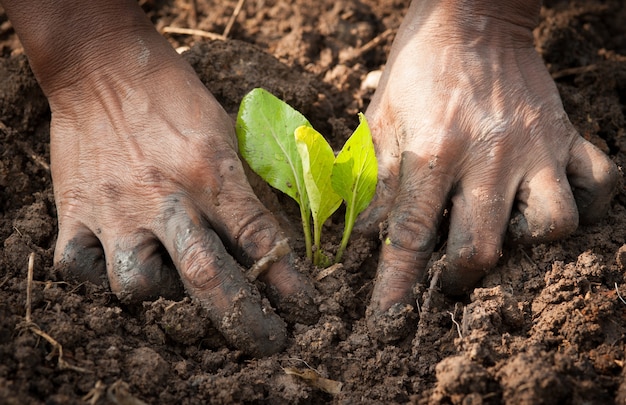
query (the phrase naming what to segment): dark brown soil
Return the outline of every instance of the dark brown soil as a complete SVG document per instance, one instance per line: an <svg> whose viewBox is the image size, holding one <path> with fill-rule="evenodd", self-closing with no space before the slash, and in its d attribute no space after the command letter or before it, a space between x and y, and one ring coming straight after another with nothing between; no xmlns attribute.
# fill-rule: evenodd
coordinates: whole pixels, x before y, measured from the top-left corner
<svg viewBox="0 0 626 405"><path fill-rule="evenodd" d="M529 247L508 246L497 268L467 297L455 300L423 287L421 317L414 334L400 343L383 345L369 336L363 319L377 260L376 245L354 242L343 267L316 283L325 298L320 304L321 320L313 326L292 325L288 350L268 358L252 359L233 349L211 328L201 307L188 299L178 302L160 300L135 308L123 307L111 293L94 285L65 283L51 267L56 225L48 162L49 111L8 21L0 10L0 346L0 404L122 404L287 403L578 404L626 404L626 302L621 297L626 295L626 194L622 185L605 220L597 225L583 227L565 241ZM247 2L226 42L166 33L174 46L192 45L185 57L232 115L243 95L253 87L265 87L301 110L337 146L342 144L369 101L371 90L359 88L368 72L380 69L409 0L271 0ZM604 150L620 167L626 163L626 7L621 0L589 1L547 1L536 34L537 45L557 83L569 116L582 135ZM237 1L206 0L197 2L145 0L143 6L157 26L191 27L221 34ZM31 325L26 327L27 265L30 252L35 254ZM279 195L266 200L287 223L295 223L293 205ZM390 29L378 46L361 53L361 46ZM341 226L339 215L332 226Z"/></svg>

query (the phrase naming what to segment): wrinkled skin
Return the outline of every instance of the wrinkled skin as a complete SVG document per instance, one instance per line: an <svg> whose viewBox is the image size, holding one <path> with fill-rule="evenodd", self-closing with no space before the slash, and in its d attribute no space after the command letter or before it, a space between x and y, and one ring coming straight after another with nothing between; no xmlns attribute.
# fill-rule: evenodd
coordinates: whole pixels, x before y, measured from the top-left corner
<svg viewBox="0 0 626 405"><path fill-rule="evenodd" d="M540 57L534 50L532 33L539 11L539 2L486 2L446 1L414 1L396 39L385 71L373 100L366 113L371 126L380 163L379 185L376 198L361 224L361 230L374 232L381 221L387 218L376 282L368 312L370 329L386 340L394 340L393 331L380 332L380 325L413 302L412 291L415 282L423 280L427 263L432 254L444 210L450 206L450 223L441 282L445 292L458 294L468 290L498 262L507 230L510 240L528 243L539 243L569 236L583 222L595 221L607 211L617 179L617 169L609 158L578 135L566 116L556 87Z"/></svg>
<svg viewBox="0 0 626 405"><path fill-rule="evenodd" d="M3 3L23 43L35 73L49 101L51 112L51 167L59 225L54 260L67 274L97 282L104 278L123 303L137 303L161 295L173 297L183 288L207 307L213 322L232 344L254 355L267 355L283 349L286 343L286 323L262 302L257 289L249 283L239 262L247 267L266 255L284 236L275 218L257 199L248 183L236 152L236 139L231 119L200 81L193 70L156 31L133 0L114 0L104 4L85 3L76 14L73 2L61 2L33 11L29 2ZM309 322L316 320L313 285L294 270L291 252L278 260L260 277L268 284L274 303L290 321ZM60 39L41 45L40 37ZM74 31L67 33L68 19ZM45 15L46 21L35 21Z"/></svg>

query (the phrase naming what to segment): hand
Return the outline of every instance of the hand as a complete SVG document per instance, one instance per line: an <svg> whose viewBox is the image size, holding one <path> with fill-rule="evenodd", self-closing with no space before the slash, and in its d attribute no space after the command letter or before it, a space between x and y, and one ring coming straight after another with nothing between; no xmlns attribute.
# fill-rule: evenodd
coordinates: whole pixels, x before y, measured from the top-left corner
<svg viewBox="0 0 626 405"><path fill-rule="evenodd" d="M617 180L617 169L608 157L578 135L566 116L555 85L532 44L533 12L514 10L510 13L455 16L451 8L426 6L426 2L414 2L396 39L383 77L366 115L371 125L380 166L377 195L361 227L372 229L388 215L382 234L383 243L374 290L368 312L370 329L384 340L392 340L407 326L401 322L385 322L386 318L397 318L414 300L411 293L415 282L423 280L426 266L435 245L437 233L445 209L450 207L450 226L446 249L445 267L441 281L446 292L457 294L468 290L498 262L507 228L512 239L527 243L539 243L565 237L576 229L579 222L594 222L606 212Z"/></svg>
<svg viewBox="0 0 626 405"><path fill-rule="evenodd" d="M97 282L106 277L113 292L125 303L135 303L161 295L172 298L183 288L207 308L213 323L233 345L253 355L268 355L281 350L286 344L286 324L262 300L256 288L247 280L244 268L265 257L284 239L277 221L257 199L247 181L238 156L232 121L191 69L147 22L138 29L134 23L130 34L119 30L113 37L118 53L102 56L111 38L103 37L71 49L76 57L72 63L38 66L37 54L31 59L51 105L51 165L59 225L54 261L65 271L79 278ZM293 268L288 248L260 277L269 287L270 299L291 321L312 322L317 315L313 299L315 292L311 284Z"/></svg>

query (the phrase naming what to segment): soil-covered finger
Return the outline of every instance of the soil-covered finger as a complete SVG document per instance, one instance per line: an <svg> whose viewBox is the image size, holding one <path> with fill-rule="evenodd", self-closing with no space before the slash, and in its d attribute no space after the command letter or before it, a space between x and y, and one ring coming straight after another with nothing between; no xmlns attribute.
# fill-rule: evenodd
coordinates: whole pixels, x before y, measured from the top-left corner
<svg viewBox="0 0 626 405"><path fill-rule="evenodd" d="M72 279L80 282L87 281L97 285L107 285L106 265L104 251L99 239L89 230L85 227L77 224L76 226L62 226L60 230L56 245L55 254L55 266L65 279Z"/></svg>
<svg viewBox="0 0 626 405"><path fill-rule="evenodd" d="M169 299L179 299L183 294L183 288L179 277L167 253L159 242L154 237L143 232L135 235L122 238L117 238L108 242L114 246L105 250L110 257L107 261L107 272L111 289L122 302L128 304L137 304L147 300L153 300L160 296Z"/></svg>
<svg viewBox="0 0 626 405"><path fill-rule="evenodd" d="M397 321L398 316L408 316L416 305L413 290L415 283L423 280L426 273L426 266L434 249L439 225L450 186L442 183L442 177L432 175L427 162L414 154L405 152L402 157L401 169L400 188L394 207L389 215L387 228L383 236L382 248L373 292L368 311L368 324L370 331L383 341L400 339L407 330L405 323ZM411 307L411 311L404 310L407 306ZM383 321L387 317L391 322Z"/></svg>
<svg viewBox="0 0 626 405"><path fill-rule="evenodd" d="M200 218L191 218L185 213L179 213L167 218L165 225L164 242L179 272L184 285L188 293L199 300L206 308L212 321L217 328L232 345L254 356L264 356L276 353L284 348L286 343L286 326L284 322L261 297L257 290L246 278L243 270L227 252L217 234L208 228Z"/></svg>
<svg viewBox="0 0 626 405"><path fill-rule="evenodd" d="M579 213L581 223L593 223L601 219L608 211L620 177L617 167L605 154L580 136L575 142L571 150L571 155L567 170L569 181L572 187Z"/></svg>

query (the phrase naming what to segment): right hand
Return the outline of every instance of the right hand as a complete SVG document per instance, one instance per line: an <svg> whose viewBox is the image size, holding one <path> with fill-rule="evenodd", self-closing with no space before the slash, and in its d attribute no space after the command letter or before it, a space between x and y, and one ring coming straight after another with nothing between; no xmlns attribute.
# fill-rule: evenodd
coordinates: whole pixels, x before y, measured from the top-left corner
<svg viewBox="0 0 626 405"><path fill-rule="evenodd" d="M532 47L533 7L527 2L528 10L520 10L508 3L487 2L480 10L463 10L463 16L447 2L422 2L414 1L395 41L380 84L366 114L370 123L379 161L379 185L376 197L360 225L371 232L378 232L378 223L385 222L382 248L374 290L368 312L370 329L383 340L394 340L406 325L399 319L415 301L412 293L415 283L424 279L426 268L434 248L445 209L450 208L450 225L446 248L445 270L440 277L445 292L455 294L466 292L498 262L507 230L512 239L525 243L539 243L566 237L577 228L579 221L590 222L599 219L607 211L618 177L617 167L609 158L579 135L567 118L556 87L540 57Z"/></svg>

